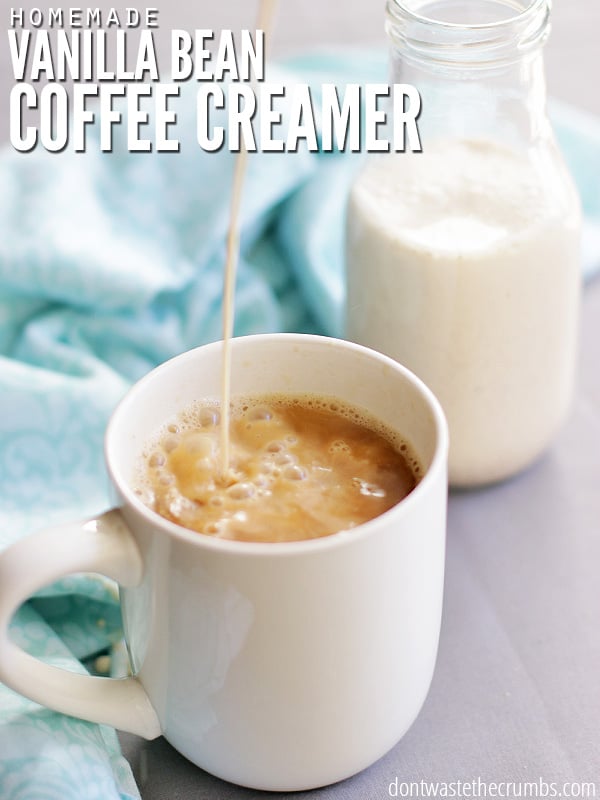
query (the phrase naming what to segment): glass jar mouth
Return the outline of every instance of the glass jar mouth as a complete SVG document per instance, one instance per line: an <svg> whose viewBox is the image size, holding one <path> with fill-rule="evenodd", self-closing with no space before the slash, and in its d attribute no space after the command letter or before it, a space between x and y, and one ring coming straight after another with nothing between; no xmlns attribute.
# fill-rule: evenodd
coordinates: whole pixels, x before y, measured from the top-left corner
<svg viewBox="0 0 600 800"><path fill-rule="evenodd" d="M451 0L387 0L387 13L386 30L397 47L413 57L442 62L448 65L469 63L487 65L515 60L544 43L549 33L549 20L552 0ZM515 11L497 19L469 22L438 18L433 14L427 15L427 9L435 8L438 12L458 7L470 10L489 11Z"/></svg>
<svg viewBox="0 0 600 800"><path fill-rule="evenodd" d="M387 6L388 14L393 13L392 9L396 9L403 15L421 24L434 25L439 28L446 28L454 31L459 30L470 31L479 29L484 30L497 29L504 26L513 26L534 17L540 12L550 8L551 0L531 0L518 11L515 2L510 3L518 12L494 21L470 23L449 21L422 14L411 7L411 3L404 0L388 0ZM437 4L427 0L422 0L417 4L421 7L426 7Z"/></svg>

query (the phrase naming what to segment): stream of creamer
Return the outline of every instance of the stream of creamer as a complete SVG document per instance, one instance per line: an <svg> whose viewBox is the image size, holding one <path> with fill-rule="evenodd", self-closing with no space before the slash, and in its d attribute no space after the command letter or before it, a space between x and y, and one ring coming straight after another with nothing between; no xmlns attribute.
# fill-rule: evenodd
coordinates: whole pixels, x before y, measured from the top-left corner
<svg viewBox="0 0 600 800"><path fill-rule="evenodd" d="M239 216L248 154L242 139L235 163L233 177L228 232L226 242L226 253L222 308L222 336L223 342L221 372L221 426L220 430L221 480L226 481L229 473L230 451L230 411L231 389L231 343L234 327L234 300L237 265L239 257ZM269 40L276 8L277 0L260 0L256 29L264 31L265 46Z"/></svg>

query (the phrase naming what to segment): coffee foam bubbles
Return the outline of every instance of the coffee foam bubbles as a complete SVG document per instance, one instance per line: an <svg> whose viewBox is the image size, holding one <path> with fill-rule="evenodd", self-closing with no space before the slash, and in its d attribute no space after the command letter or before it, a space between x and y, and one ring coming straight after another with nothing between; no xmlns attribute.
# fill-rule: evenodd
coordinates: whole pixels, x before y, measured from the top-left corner
<svg viewBox="0 0 600 800"><path fill-rule="evenodd" d="M381 513L407 494L419 479L421 468L405 442L390 430L360 410L328 397L278 395L258 398L239 398L232 404L230 432L230 469L225 479L220 478L220 415L217 403L199 402L189 407L162 428L145 449L137 475L140 499L164 517L207 535L256 541L273 541L310 538L350 528Z"/></svg>

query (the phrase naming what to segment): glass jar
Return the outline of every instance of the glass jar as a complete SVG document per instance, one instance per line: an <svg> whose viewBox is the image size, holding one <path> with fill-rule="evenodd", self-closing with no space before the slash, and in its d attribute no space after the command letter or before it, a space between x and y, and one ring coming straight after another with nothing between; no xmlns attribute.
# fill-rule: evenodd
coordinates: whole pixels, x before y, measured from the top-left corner
<svg viewBox="0 0 600 800"><path fill-rule="evenodd" d="M419 375L439 398L448 418L450 434L449 475L453 486L472 486L502 480L530 464L547 446L567 413L574 379L580 280L580 209L578 197L555 142L545 110L545 83L542 50L549 31L550 0L387 0L387 30L391 43L391 82L413 84L421 92L422 110L418 123L423 151L370 155L353 185L348 202L346 245L347 281L346 337L389 354Z"/></svg>

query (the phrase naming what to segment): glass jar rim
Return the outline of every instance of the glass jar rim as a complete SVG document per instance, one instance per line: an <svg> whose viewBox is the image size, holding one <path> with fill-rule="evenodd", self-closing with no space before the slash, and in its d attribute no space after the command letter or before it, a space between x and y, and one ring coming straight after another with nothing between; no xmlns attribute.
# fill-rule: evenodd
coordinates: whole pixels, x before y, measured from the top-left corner
<svg viewBox="0 0 600 800"><path fill-rule="evenodd" d="M471 23L451 22L427 16L410 7L406 0L387 0L388 12L399 11L407 18L417 23L434 26L454 31L471 31L480 30L485 31L497 29L504 26L512 26L517 23L522 23L544 10L549 11L553 0L533 0L520 11L510 16L494 21L478 23Z"/></svg>
<svg viewBox="0 0 600 800"><path fill-rule="evenodd" d="M425 16L420 10L428 5L427 0L412 2L408 0L387 0L387 14L386 29L392 41L405 57L442 65L447 67L468 65L472 68L486 69L517 61L528 53L538 49L546 40L550 27L549 23L552 0L531 0L519 13L489 22L472 23L450 22ZM494 1L469 0L491 8ZM495 0L497 6L509 4Z"/></svg>

